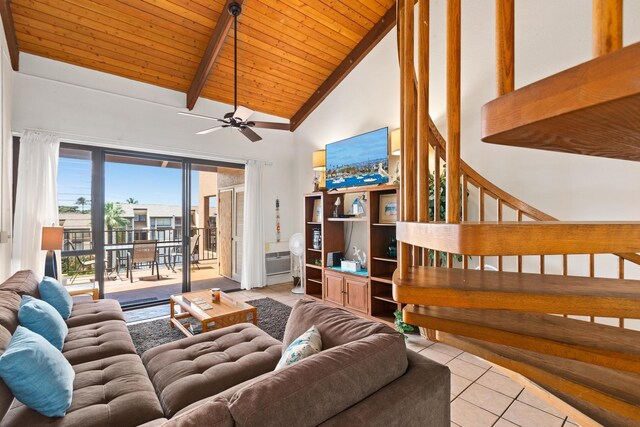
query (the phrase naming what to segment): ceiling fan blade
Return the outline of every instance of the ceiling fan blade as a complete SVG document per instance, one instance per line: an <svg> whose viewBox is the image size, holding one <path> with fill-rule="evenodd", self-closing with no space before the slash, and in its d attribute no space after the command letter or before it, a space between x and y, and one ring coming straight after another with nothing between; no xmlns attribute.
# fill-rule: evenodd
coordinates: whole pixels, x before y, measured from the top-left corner
<svg viewBox="0 0 640 427"><path fill-rule="evenodd" d="M179 115L181 115L199 118L213 121L226 122L222 119L201 115L196 114L192 113L184 112L178 112Z"/></svg>
<svg viewBox="0 0 640 427"><path fill-rule="evenodd" d="M253 142L256 142L262 140L262 138L250 128L245 126L238 128L240 132L250 140Z"/></svg>
<svg viewBox="0 0 640 427"><path fill-rule="evenodd" d="M229 127L229 125L221 125L219 126L218 126L210 128L200 131L195 134L200 135L208 134L223 128Z"/></svg>
<svg viewBox="0 0 640 427"><path fill-rule="evenodd" d="M251 126L257 128L271 129L280 130L284 130L289 131L290 129L290 124L288 123L269 122L259 121L252 121L247 123L248 126Z"/></svg>
<svg viewBox="0 0 640 427"><path fill-rule="evenodd" d="M234 118L238 120L243 122L247 121L250 116L254 113L254 111L248 108L242 106L238 106L238 107L233 115Z"/></svg>

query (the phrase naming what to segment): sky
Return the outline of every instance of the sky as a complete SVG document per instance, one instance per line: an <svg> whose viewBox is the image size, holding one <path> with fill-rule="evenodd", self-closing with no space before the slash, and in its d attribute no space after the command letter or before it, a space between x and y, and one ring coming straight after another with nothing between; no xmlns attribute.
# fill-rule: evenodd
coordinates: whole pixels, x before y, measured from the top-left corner
<svg viewBox="0 0 640 427"><path fill-rule="evenodd" d="M157 204L180 205L182 197L181 169L175 169L107 162L105 166L105 202L117 202L124 203L130 197L136 199L139 204ZM74 206L79 197L85 197L89 205L91 197L91 160L60 157L58 176L58 198L60 206ZM192 204L197 206L198 188L198 172L192 172Z"/></svg>
<svg viewBox="0 0 640 427"><path fill-rule="evenodd" d="M383 128L378 130L330 144L325 147L327 157L326 161L327 165L327 169L332 169L337 166L384 158L388 156L388 147L387 128Z"/></svg>

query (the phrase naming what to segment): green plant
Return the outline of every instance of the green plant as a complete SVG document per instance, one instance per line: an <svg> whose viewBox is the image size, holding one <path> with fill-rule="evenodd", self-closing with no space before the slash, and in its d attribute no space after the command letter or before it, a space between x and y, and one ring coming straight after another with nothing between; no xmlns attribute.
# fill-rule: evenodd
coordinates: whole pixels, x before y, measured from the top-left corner
<svg viewBox="0 0 640 427"><path fill-rule="evenodd" d="M402 311L398 310L395 310L394 313L395 320L394 321L397 330L402 333L406 341L407 338L408 340L407 333L408 332L413 332L415 329L415 327L411 325L404 322L403 320L403 316Z"/></svg>
<svg viewBox="0 0 640 427"><path fill-rule="evenodd" d="M85 206L87 202L87 200L85 197L81 196L76 201L76 205L78 205L82 206L81 213L84 213L85 211Z"/></svg>
<svg viewBox="0 0 640 427"><path fill-rule="evenodd" d="M124 201L128 204L138 204L138 200L135 199L130 197L131 198L126 199L126 201Z"/></svg>
<svg viewBox="0 0 640 427"><path fill-rule="evenodd" d="M439 198L438 215L436 218L435 213L436 208L435 205L435 173L431 172L429 176L429 221L443 221L446 217L446 165L443 165L442 172L439 177ZM442 256L440 258L440 266L446 266L446 252L441 252ZM430 264L434 264L435 250L429 250L429 258ZM462 261L462 256L457 254L453 255L457 261ZM462 217L462 191L461 194L461 199L459 216Z"/></svg>

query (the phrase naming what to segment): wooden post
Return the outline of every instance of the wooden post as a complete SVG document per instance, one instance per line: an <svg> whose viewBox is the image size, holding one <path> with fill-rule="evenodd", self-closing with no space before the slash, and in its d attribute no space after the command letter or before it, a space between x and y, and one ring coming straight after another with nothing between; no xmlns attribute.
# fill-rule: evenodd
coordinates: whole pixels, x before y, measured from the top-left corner
<svg viewBox="0 0 640 427"><path fill-rule="evenodd" d="M417 175L418 211L417 220L420 222L429 222L429 145L429 20L430 0L420 0L419 6L418 51L418 88L417 105L418 111L417 156Z"/></svg>
<svg viewBox="0 0 640 427"><path fill-rule="evenodd" d="M497 96L501 96L514 90L515 71L514 58L514 0L496 0L496 62L497 84Z"/></svg>
<svg viewBox="0 0 640 427"><path fill-rule="evenodd" d="M401 130L402 144L401 154L402 168L402 184L401 189L403 198L402 221L416 221L416 191L415 160L416 146L415 142L416 124L414 48L414 0L399 0L400 31L400 49L402 108L402 126ZM400 277L405 277L411 262L412 247L404 242L400 244Z"/></svg>
<svg viewBox="0 0 640 427"><path fill-rule="evenodd" d="M447 121L448 135L446 149L447 170L446 185L446 223L460 223L460 101L461 59L461 0L448 0L447 5Z"/></svg>
<svg viewBox="0 0 640 427"><path fill-rule="evenodd" d="M604 55L612 52L622 47L623 21L623 0L593 0L592 13L592 28L593 36L592 41L594 57Z"/></svg>

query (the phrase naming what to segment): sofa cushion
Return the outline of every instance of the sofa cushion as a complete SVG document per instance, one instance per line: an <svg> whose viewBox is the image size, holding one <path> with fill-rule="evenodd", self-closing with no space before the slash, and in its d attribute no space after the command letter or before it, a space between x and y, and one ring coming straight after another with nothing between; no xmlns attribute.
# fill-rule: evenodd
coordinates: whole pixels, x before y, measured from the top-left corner
<svg viewBox="0 0 640 427"><path fill-rule="evenodd" d="M183 408L194 402L216 394L239 383L274 369L281 354L281 343L252 324L239 324L165 344L151 349L144 353L142 358L167 417L171 417Z"/></svg>
<svg viewBox="0 0 640 427"><path fill-rule="evenodd" d="M69 328L91 324L109 320L117 320L124 321L124 316L122 310L118 301L109 299L98 300L75 302L70 316L66 321Z"/></svg>
<svg viewBox="0 0 640 427"><path fill-rule="evenodd" d="M313 325L317 327L323 342L323 349L328 349L381 332L395 334L393 329L381 323L368 320L358 317L344 310L331 307L319 302L306 299L300 299L294 305L286 326L283 341L284 350L299 336Z"/></svg>
<svg viewBox="0 0 640 427"><path fill-rule="evenodd" d="M291 343L283 353L275 369L276 370L286 367L314 354L319 353L322 349L322 339L315 325L314 325Z"/></svg>
<svg viewBox="0 0 640 427"><path fill-rule="evenodd" d="M29 270L24 270L16 273L0 285L0 290L13 291L20 295L28 295L36 298L40 298L38 287L41 279Z"/></svg>
<svg viewBox="0 0 640 427"><path fill-rule="evenodd" d="M402 335L382 333L370 336L318 353L295 364L274 372L240 390L231 398L229 408L237 426L281 426L285 425L308 426L315 426L371 395L403 374L407 367L406 347Z"/></svg>
<svg viewBox="0 0 640 427"><path fill-rule="evenodd" d="M66 359L73 365L79 364L123 354L136 354L136 350L125 323L118 320L110 320L102 322L70 328L66 339L62 351Z"/></svg>
<svg viewBox="0 0 640 427"><path fill-rule="evenodd" d="M20 427L27 426L82 427L89 425L93 427L121 427L136 426L163 417L160 405L138 355L121 355L73 366L76 373L72 403L65 417L57 419L45 417L21 404L14 406L2 421L2 426Z"/></svg>
<svg viewBox="0 0 640 427"><path fill-rule="evenodd" d="M44 277L38 287L41 299L53 306L60 314L64 319L68 319L71 313L73 306L73 299L69 293L62 284L55 279L50 277Z"/></svg>
<svg viewBox="0 0 640 427"><path fill-rule="evenodd" d="M160 425L163 427L199 427L203 426L212 427L234 427L234 421L228 408L228 403L226 399L217 397L203 403L195 408L184 412Z"/></svg>
<svg viewBox="0 0 640 427"><path fill-rule="evenodd" d="M71 403L75 373L70 364L55 347L40 335L20 325L14 333L5 351L0 358L0 375L15 397L34 410L49 417L60 417L64 416Z"/></svg>
<svg viewBox="0 0 640 427"><path fill-rule="evenodd" d="M4 382L0 378L0 420L4 416L11 406L11 405L14 400L14 396ZM3 354L11 339L11 334L4 326L0 325L0 356Z"/></svg>
<svg viewBox="0 0 640 427"><path fill-rule="evenodd" d="M24 295L21 302L18 317L21 325L43 337L57 349L61 350L68 332L68 328L62 317L56 309L45 301L37 299L27 295Z"/></svg>
<svg viewBox="0 0 640 427"><path fill-rule="evenodd" d="M18 313L21 301L20 295L13 291L0 291L0 325L7 329L10 333L14 332L19 324Z"/></svg>

